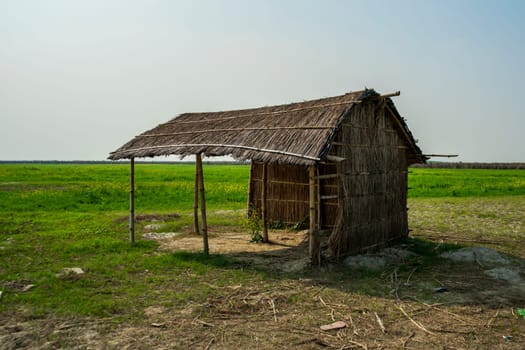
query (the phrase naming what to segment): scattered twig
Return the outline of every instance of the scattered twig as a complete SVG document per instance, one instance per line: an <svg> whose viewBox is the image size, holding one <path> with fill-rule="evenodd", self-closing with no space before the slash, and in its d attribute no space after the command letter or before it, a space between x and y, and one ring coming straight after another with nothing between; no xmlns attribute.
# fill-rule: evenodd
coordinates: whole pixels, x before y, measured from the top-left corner
<svg viewBox="0 0 525 350"><path fill-rule="evenodd" d="M495 321L499 314L500 310L497 310L495 314L487 323L486 327L489 328L491 327L493 322Z"/></svg>
<svg viewBox="0 0 525 350"><path fill-rule="evenodd" d="M269 304L271 305L273 312L274 321L277 322L276 310L274 301L272 300L274 299L269 299Z"/></svg>
<svg viewBox="0 0 525 350"><path fill-rule="evenodd" d="M77 327L84 327L92 325L96 325L107 324L116 323L117 321L111 318L103 318L105 319L93 320L83 320L67 322L57 325L53 326L55 330L65 330Z"/></svg>
<svg viewBox="0 0 525 350"><path fill-rule="evenodd" d="M314 293L314 296L316 296L320 294L326 287L323 286L319 288L319 290Z"/></svg>
<svg viewBox="0 0 525 350"><path fill-rule="evenodd" d="M383 323L381 319L377 313L378 312L374 312L376 319L381 329L382 333L386 333L386 330Z"/></svg>
<svg viewBox="0 0 525 350"><path fill-rule="evenodd" d="M472 324L468 322L464 319L458 315L450 311L439 308L436 306L442 305L441 303L433 304L428 304L423 302L423 304L429 308L431 308L450 315L457 320L462 322L466 325L468 325L472 326Z"/></svg>
<svg viewBox="0 0 525 350"><path fill-rule="evenodd" d="M335 310L324 301L321 296L318 296L319 299L322 304L331 310L330 313L330 314L332 321L335 321L335 315L334 317L335 311Z"/></svg>
<svg viewBox="0 0 525 350"><path fill-rule="evenodd" d="M406 283L405 281L405 285L409 286L410 284L410 280L412 276L417 269L417 267L415 267L410 273L408 277Z"/></svg>
<svg viewBox="0 0 525 350"><path fill-rule="evenodd" d="M476 263L483 269L484 267L479 260L477 255L476 252L473 251L473 253Z"/></svg>
<svg viewBox="0 0 525 350"><path fill-rule="evenodd" d="M395 295L397 299L399 299L398 290L399 287L397 275L397 268L396 268L393 273L394 273L394 279Z"/></svg>
<svg viewBox="0 0 525 350"><path fill-rule="evenodd" d="M204 349L205 350L209 350L211 346L215 341L215 337L213 337L208 343Z"/></svg>
<svg viewBox="0 0 525 350"><path fill-rule="evenodd" d="M353 328L355 328L352 316L351 315L350 313L348 316L350 323Z"/></svg>
<svg viewBox="0 0 525 350"><path fill-rule="evenodd" d="M355 345L360 346L362 349L367 350L368 350L368 346L365 344L360 343L352 340L347 340L347 342L348 342Z"/></svg>
<svg viewBox="0 0 525 350"><path fill-rule="evenodd" d="M210 323L203 321L199 319L195 319L195 321L207 327L214 327L214 325Z"/></svg>
<svg viewBox="0 0 525 350"><path fill-rule="evenodd" d="M406 348L406 345L409 340L413 337L414 337L415 333L413 331L410 335L403 340L401 348L404 349Z"/></svg>
<svg viewBox="0 0 525 350"><path fill-rule="evenodd" d="M317 342L318 340L318 338L316 337L309 337L311 338L304 339L297 342L293 343L293 345L304 345L311 342Z"/></svg>
<svg viewBox="0 0 525 350"><path fill-rule="evenodd" d="M401 306L397 306L396 304L397 307L415 326L427 333L431 335L435 335L436 334L432 332L427 329L420 323L411 318Z"/></svg>

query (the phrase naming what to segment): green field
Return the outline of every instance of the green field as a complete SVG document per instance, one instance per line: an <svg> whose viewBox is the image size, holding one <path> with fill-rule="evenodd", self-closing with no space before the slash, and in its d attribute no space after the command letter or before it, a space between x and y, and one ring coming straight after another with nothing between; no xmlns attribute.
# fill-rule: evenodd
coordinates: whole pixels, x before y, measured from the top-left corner
<svg viewBox="0 0 525 350"><path fill-rule="evenodd" d="M129 166L125 164L99 165L61 165L48 164L44 165L0 165L0 211L54 211L61 210L85 212L102 211L125 211L129 205ZM464 197L525 195L525 178L523 170L433 169L411 169L409 173L409 198ZM136 204L139 211L188 211L193 207L194 166L189 164L172 165L140 164L136 166ZM246 206L249 165L204 165L207 205L211 209L241 209Z"/></svg>
<svg viewBox="0 0 525 350"><path fill-rule="evenodd" d="M126 217L129 204L129 166L125 164L90 165L0 164L0 289L3 293L0 301L0 340L0 348L17 348L10 325L21 323L29 330L19 347L72 347L82 343L81 330L87 327L97 334L98 345L117 349L131 343L110 343L112 338L133 327L149 347L205 348L210 340L220 348L253 346L256 336L260 348L283 347L291 338L273 339L269 334L291 333L282 328L292 321L298 334L319 340L301 344L299 335L293 338L299 348L341 347L340 341L318 333L318 324L331 323L338 305L352 305L347 314L372 328L377 328L374 313L378 313L389 327L407 318L399 310L400 302L415 313L418 306L443 301L423 289L407 291L406 298L394 298L391 293L393 277L417 282L421 285L446 278L445 265L437 256L439 252L479 243L510 254L516 259L525 258L524 216L525 208L525 170L409 169L409 215L414 238L408 241L422 257L383 273L347 271L337 265L294 273L287 273L252 266L229 255L217 255L207 258L198 253L160 251L158 242L140 239L140 229L150 221L138 222L138 242L130 247ZM136 209L138 214L180 214L166 222L170 231L189 230L192 222L194 166L185 164L137 164L136 169ZM210 233L228 228L242 230L243 216L246 205L249 165L205 165L204 170ZM525 298L501 300L502 309L476 301L457 303L444 310L476 325L461 334L466 344L500 346L502 333L524 341L525 319L520 320L510 310L525 306ZM415 332L414 341L429 335L407 324L392 334L373 333L385 344L400 348L403 339ZM373 348L366 326L346 340ZM57 277L63 268L79 266L87 272L83 277ZM449 342L451 335L444 332L435 337L436 344ZM225 340L220 324L242 330L241 335L230 330ZM187 334L204 327L206 336L202 339ZM59 325L79 323L63 332L54 332ZM163 317L150 315L156 309L166 313ZM514 348L515 342L503 342L504 347ZM156 316L162 325L151 328ZM174 328L179 340L169 339ZM35 286L27 291L20 290L29 283ZM254 302L253 295L262 296Z"/></svg>

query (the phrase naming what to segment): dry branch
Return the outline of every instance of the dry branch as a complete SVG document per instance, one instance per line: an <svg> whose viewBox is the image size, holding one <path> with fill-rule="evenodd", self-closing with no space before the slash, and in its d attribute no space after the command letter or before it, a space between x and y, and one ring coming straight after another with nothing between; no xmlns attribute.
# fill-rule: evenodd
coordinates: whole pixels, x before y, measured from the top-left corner
<svg viewBox="0 0 525 350"><path fill-rule="evenodd" d="M381 319L377 313L378 312L374 312L374 314L379 325L381 329L382 333L386 333L386 330L383 323Z"/></svg>
<svg viewBox="0 0 525 350"><path fill-rule="evenodd" d="M397 307L412 323L418 328L431 335L435 335L436 334L432 332L427 329L420 323L411 318L401 306L397 306Z"/></svg>

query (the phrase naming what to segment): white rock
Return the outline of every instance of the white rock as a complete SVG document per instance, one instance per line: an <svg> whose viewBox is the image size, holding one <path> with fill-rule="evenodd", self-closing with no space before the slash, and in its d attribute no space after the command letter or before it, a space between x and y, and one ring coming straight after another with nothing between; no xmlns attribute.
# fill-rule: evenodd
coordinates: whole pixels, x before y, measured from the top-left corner
<svg viewBox="0 0 525 350"><path fill-rule="evenodd" d="M180 232L165 232L161 233L153 232L149 232L151 233L147 233L143 234L143 237L146 239L160 240L163 239L168 239L184 234Z"/></svg>
<svg viewBox="0 0 525 350"><path fill-rule="evenodd" d="M155 230L159 230L165 225L161 224L147 224L149 225L144 226L144 231L148 232L157 231Z"/></svg>
<svg viewBox="0 0 525 350"><path fill-rule="evenodd" d="M56 275L57 277L61 277L71 275L80 275L85 274L85 271L82 269L78 267L74 267L70 268L63 268L62 272Z"/></svg>

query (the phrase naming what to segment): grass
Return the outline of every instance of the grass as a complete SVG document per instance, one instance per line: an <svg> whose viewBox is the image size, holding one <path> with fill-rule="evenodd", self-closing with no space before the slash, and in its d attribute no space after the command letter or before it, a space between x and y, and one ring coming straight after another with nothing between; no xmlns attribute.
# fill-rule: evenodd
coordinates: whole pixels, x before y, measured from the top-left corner
<svg viewBox="0 0 525 350"><path fill-rule="evenodd" d="M439 169L411 168L409 171L409 197L414 198L471 197L508 196L525 195L525 172L522 170L498 170L476 169Z"/></svg>
<svg viewBox="0 0 525 350"><path fill-rule="evenodd" d="M86 212L115 211L126 211L129 205L129 166L123 164L101 165L56 165L52 164L40 165L15 165L0 165L0 211L54 211L61 210ZM137 164L136 169L136 205L139 210L160 211L178 210L187 211L193 208L194 166L188 164L168 165ZM247 186L249 166L241 165L227 166L204 165L207 205L211 209L240 209L246 206Z"/></svg>
<svg viewBox="0 0 525 350"><path fill-rule="evenodd" d="M0 317L24 317L28 319L58 317L66 318L77 317L112 318L123 323L142 324L148 307L183 310L193 305L192 318L202 315L221 315L224 300L244 300L233 311L257 317L272 317L267 304L274 301L279 309L297 315L304 313L306 317L294 320L305 326L331 321L322 305L319 309L317 289L311 289L305 281L313 280L315 285L322 284L323 298L344 303L356 303L365 312L388 312L392 319L403 318L395 309L385 309L390 302L392 285L388 280L394 270L378 273L346 270L338 267L292 275L251 268L243 263L223 255L215 255L209 258L197 253L172 253L159 250L156 242L140 240L131 247L128 241L127 225L129 166L121 164L99 165L19 165L0 165L0 288L4 293L0 301ZM409 175L410 222L415 238L406 242L423 257L398 267L395 275L406 280L410 273L430 284L433 270L439 262L438 253L475 240L493 241L506 252L520 256L525 245L523 227L525 207L525 171L449 169L411 169ZM191 227L192 220L194 167L190 165L153 165L139 164L136 168L137 195L136 202L137 213L181 214L166 221L165 230L183 230ZM246 204L249 166L205 165L204 169L210 228L240 225ZM76 277L57 277L63 268L76 266L86 269L87 274ZM12 281L26 281L37 286L28 292L22 292ZM414 297L432 300L433 296L424 291L413 290ZM250 299L253 295L270 295L263 305ZM138 232L145 225L153 221L145 220L138 223ZM365 314L351 314L358 319ZM434 242L428 241L434 236L438 237ZM447 242L437 244L443 237Z"/></svg>

